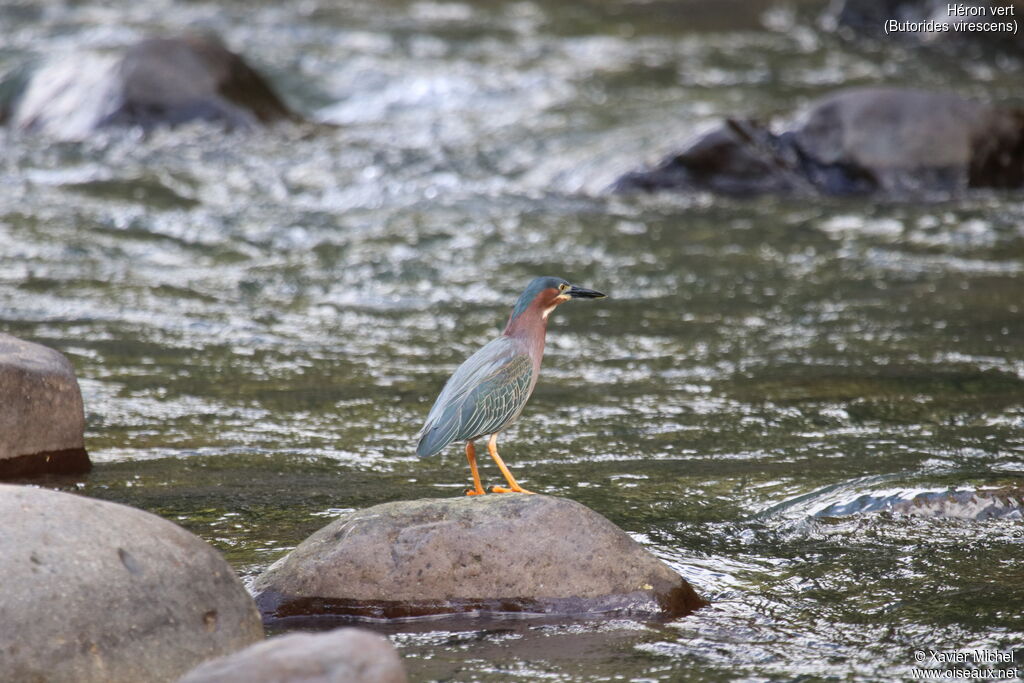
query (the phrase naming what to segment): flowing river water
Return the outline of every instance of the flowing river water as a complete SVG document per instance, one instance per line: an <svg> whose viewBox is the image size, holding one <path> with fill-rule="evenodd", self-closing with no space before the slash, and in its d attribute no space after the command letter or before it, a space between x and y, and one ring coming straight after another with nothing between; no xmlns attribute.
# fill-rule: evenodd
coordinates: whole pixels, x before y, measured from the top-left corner
<svg viewBox="0 0 1024 683"><path fill-rule="evenodd" d="M195 125L150 134L110 130L77 144L0 131L0 330L60 349L75 363L85 400L91 475L47 484L150 510L184 526L215 545L247 580L343 511L398 499L462 495L469 475L459 448L427 461L414 457L414 437L442 383L460 361L501 330L517 292L535 275L553 274L609 293L608 300L566 304L552 317L542 377L521 421L502 438L504 457L527 488L578 500L610 518L692 582L714 605L681 620L425 622L387 628L414 680L494 681L896 679L908 677L918 650L985 649L1005 652L1024 646L1024 542L1019 512L990 519L904 515L883 503L929 492L1021 486L1024 477L1024 200L1016 194L985 193L935 204L659 196L618 198L603 191L616 175L657 157L723 116L784 113L840 86L885 83L941 88L1001 101L1019 95L1020 63L953 58L886 43L852 46L818 30L813 5L584 2L150 2L82 2L0 5L0 76L9 80L46 56L126 44L151 33L200 26L216 30L267 75L294 108L338 127L314 132L292 124L246 133Z"/></svg>

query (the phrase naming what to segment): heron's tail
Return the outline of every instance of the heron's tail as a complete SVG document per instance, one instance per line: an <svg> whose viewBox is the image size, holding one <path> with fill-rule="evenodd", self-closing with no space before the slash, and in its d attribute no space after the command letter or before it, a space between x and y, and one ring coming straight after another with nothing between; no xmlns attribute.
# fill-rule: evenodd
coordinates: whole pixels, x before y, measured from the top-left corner
<svg viewBox="0 0 1024 683"><path fill-rule="evenodd" d="M433 428L425 428L420 433L416 452L419 457L429 457L438 454L447 446L451 443L451 439L449 435L445 434L443 430L433 426Z"/></svg>

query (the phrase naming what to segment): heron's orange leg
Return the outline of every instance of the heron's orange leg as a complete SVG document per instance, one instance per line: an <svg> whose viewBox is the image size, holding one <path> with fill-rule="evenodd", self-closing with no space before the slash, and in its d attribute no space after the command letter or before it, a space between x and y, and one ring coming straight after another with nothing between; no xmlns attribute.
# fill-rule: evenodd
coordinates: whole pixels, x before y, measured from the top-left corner
<svg viewBox="0 0 1024 683"><path fill-rule="evenodd" d="M522 488L508 469L499 455L496 447L497 433L491 435L487 445L489 453L507 481L510 486L506 487L493 486L490 492L497 493L507 493L514 492L528 494L534 493Z"/></svg>
<svg viewBox="0 0 1024 683"><path fill-rule="evenodd" d="M483 495L487 492L483 489L477 467L475 448L474 443L470 441L466 445L466 455L469 463L474 484L474 489L470 489L466 491L466 495Z"/></svg>

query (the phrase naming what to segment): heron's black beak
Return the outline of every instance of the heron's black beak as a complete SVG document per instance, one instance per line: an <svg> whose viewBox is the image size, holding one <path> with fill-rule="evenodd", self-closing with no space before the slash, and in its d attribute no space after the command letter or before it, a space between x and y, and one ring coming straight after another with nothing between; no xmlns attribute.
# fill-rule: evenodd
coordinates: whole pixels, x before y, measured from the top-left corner
<svg viewBox="0 0 1024 683"><path fill-rule="evenodd" d="M574 285L570 287L567 293L571 298L580 298L589 299L606 298L606 295L598 291L582 288Z"/></svg>

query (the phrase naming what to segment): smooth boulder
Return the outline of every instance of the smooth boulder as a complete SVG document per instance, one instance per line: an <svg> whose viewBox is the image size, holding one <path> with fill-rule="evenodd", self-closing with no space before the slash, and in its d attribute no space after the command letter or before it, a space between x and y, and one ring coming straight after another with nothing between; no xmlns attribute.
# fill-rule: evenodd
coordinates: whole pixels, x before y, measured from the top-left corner
<svg viewBox="0 0 1024 683"><path fill-rule="evenodd" d="M313 681L321 683L405 683L407 679L401 660L392 644L384 637L362 629L346 628L322 633L298 633L276 637L249 647L237 653L206 662L182 678L178 683L223 683L235 681L249 683L309 683Z"/></svg>
<svg viewBox="0 0 1024 683"><path fill-rule="evenodd" d="M612 187L619 192L667 190L745 196L769 193L787 195L877 195L895 198L947 198L975 188L1024 188L1024 110L1002 108L951 94L912 89L882 87L844 90L812 102L804 114L779 131L754 120L730 119L651 168L624 174Z"/></svg>
<svg viewBox="0 0 1024 683"><path fill-rule="evenodd" d="M298 120L261 75L212 35L185 35L178 37L150 38L126 48L119 54L79 54L56 59L35 72L15 104L11 116L14 127L24 131L43 133L60 139L78 140L103 127L117 126L151 128L200 121L219 123L228 129L252 127L284 120Z"/></svg>
<svg viewBox="0 0 1024 683"><path fill-rule="evenodd" d="M90 470L90 462L84 447L84 430L85 422L81 392L72 366L68 359L56 350L0 333L0 479L49 473L76 474Z"/></svg>
<svg viewBox="0 0 1024 683"><path fill-rule="evenodd" d="M575 501L540 495L491 494L483 496L393 502L346 514L307 538L292 552L272 565L254 584L257 603L268 620L336 616L395 618L468 612L504 613L511 612L565 615L612 613L682 616L706 604L682 578L607 519Z"/></svg>
<svg viewBox="0 0 1024 683"><path fill-rule="evenodd" d="M259 613L238 577L217 551L185 529L154 515L118 504L40 488L0 484L0 575L4 579L0 600L0 655L4 680L89 683L150 682L173 681L207 659L238 650L264 637Z"/></svg>

